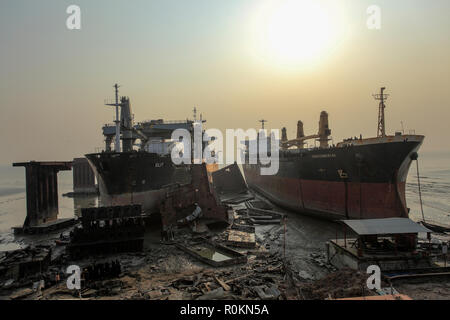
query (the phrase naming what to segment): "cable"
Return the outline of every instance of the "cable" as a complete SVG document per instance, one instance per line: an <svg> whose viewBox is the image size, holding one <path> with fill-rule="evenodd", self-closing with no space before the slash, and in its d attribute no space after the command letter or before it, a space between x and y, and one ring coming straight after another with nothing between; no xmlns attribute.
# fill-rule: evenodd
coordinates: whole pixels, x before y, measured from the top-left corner
<svg viewBox="0 0 450 320"><path fill-rule="evenodd" d="M422 199L421 190L420 177L419 172L419 168L418 159L416 159L417 177L418 181L418 185L419 197L421 210L423 222L425 222L425 218L424 215Z"/></svg>

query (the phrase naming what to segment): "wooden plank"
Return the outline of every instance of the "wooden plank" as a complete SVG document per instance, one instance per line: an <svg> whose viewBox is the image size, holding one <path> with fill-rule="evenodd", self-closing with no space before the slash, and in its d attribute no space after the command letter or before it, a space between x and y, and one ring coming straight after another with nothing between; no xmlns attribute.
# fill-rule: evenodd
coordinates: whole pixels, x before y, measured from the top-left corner
<svg viewBox="0 0 450 320"><path fill-rule="evenodd" d="M250 274L246 274L246 275L241 276L225 281L226 284L234 282L240 280L244 279L250 276Z"/></svg>
<svg viewBox="0 0 450 320"><path fill-rule="evenodd" d="M230 291L231 289L229 285L228 285L217 277L215 276L214 275L214 279L222 286L225 291Z"/></svg>

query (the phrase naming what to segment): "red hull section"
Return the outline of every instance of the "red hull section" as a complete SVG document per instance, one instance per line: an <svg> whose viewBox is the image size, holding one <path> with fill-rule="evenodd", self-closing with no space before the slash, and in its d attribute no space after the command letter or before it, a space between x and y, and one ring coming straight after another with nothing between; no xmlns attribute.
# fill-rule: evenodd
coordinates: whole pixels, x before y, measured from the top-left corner
<svg viewBox="0 0 450 320"><path fill-rule="evenodd" d="M367 219L397 217L407 217L408 213L405 207L405 182L393 183L368 183L332 181L311 180L254 174L253 170L246 170L246 177L248 185L260 192L274 202L284 207L301 212L332 219Z"/></svg>

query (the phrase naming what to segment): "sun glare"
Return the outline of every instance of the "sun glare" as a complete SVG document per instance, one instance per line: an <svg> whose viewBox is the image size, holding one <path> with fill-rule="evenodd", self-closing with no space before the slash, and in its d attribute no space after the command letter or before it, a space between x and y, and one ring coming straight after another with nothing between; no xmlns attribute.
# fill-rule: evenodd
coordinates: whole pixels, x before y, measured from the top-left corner
<svg viewBox="0 0 450 320"><path fill-rule="evenodd" d="M255 23L255 30L257 40L258 54L272 63L290 68L297 66L302 66L313 65L322 59L334 49L338 42L342 26L336 18L337 12L335 6L330 1L312 0L279 0L267 2L261 9Z"/></svg>

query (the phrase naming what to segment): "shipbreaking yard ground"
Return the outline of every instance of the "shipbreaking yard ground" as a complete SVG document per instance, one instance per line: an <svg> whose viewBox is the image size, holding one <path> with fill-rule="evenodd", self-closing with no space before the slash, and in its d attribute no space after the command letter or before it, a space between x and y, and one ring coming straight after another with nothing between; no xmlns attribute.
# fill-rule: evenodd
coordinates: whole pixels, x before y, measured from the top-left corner
<svg viewBox="0 0 450 320"><path fill-rule="evenodd" d="M195 234L188 228L178 229L175 235L175 242L161 242L160 226L155 225L147 228L143 252L108 255L74 261L68 260L64 253L64 246L54 246L55 240L59 239L60 231L45 235L22 236L23 242L53 246L52 263L46 273L46 279L52 279L58 272L62 275L66 267L75 263L81 267L113 260L119 260L122 268L120 275L82 285L81 290L71 290L67 288L65 276L61 277L59 282L47 281L42 289L36 286L39 276L7 283L0 283L0 299L28 299L35 300L78 299L94 300L101 299L173 300L210 299L332 299L378 295L367 289L366 282L368 275L363 272L346 269L338 270L327 262L326 242L336 237L336 233L341 227L335 223L316 219L283 210L272 205L276 211L286 214L286 243L284 223L255 225L255 245L244 244L243 248L231 247L247 259L225 266L212 266L180 249L180 245L189 248L194 246L193 239L207 240L220 245L228 245L227 233L230 229L211 229L207 233ZM420 278L396 280L393 284L394 289L401 294L405 294L413 299L450 299L450 278L424 277ZM239 221L239 212L246 207L244 202L233 205L235 216ZM255 200L265 200L259 195L255 195ZM239 233L244 228L233 228ZM383 283L383 287L389 287L388 283Z"/></svg>

